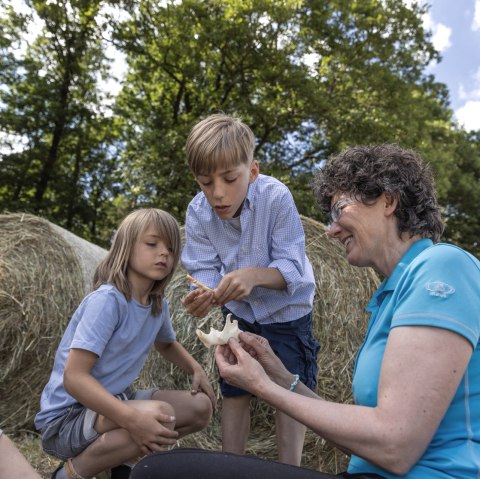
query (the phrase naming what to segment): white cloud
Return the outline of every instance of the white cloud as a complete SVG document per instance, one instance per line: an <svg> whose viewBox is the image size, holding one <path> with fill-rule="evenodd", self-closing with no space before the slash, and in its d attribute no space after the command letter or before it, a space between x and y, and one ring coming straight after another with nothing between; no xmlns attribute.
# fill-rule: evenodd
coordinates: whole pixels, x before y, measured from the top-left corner
<svg viewBox="0 0 480 479"><path fill-rule="evenodd" d="M473 76L473 88L467 91L462 83L459 88L459 98L464 101L463 106L456 110L455 115L460 124L463 125L466 130L480 130L480 66Z"/></svg>
<svg viewBox="0 0 480 479"><path fill-rule="evenodd" d="M28 30L24 37L15 48L16 52L15 51L16 58L24 58L28 44L32 44L41 32L45 22L38 17L35 10L30 7L22 0L5 0L3 5L0 6L0 14L3 14L7 6L12 6L18 14L27 15L32 15L32 21L29 21Z"/></svg>
<svg viewBox="0 0 480 479"><path fill-rule="evenodd" d="M474 15L471 27L473 31L480 30L480 0L476 0L475 3L474 11Z"/></svg>
<svg viewBox="0 0 480 479"><path fill-rule="evenodd" d="M308 53L303 56L302 59L303 64L307 66L311 75L315 77L318 72L318 63L321 57L318 53Z"/></svg>
<svg viewBox="0 0 480 479"><path fill-rule="evenodd" d="M451 40L452 29L444 24L435 22L432 17L430 13L426 13L423 17L423 26L425 30L432 32L432 42L436 50L440 52L443 52L448 49L452 45Z"/></svg>
<svg viewBox="0 0 480 479"><path fill-rule="evenodd" d="M460 125L461 125L467 130L480 130L480 101L469 100L460 108L456 110L455 115Z"/></svg>
<svg viewBox="0 0 480 479"><path fill-rule="evenodd" d="M433 31L432 42L435 48L440 52L447 50L452 45L450 40L452 29L444 25L439 23L440 24L435 24Z"/></svg>

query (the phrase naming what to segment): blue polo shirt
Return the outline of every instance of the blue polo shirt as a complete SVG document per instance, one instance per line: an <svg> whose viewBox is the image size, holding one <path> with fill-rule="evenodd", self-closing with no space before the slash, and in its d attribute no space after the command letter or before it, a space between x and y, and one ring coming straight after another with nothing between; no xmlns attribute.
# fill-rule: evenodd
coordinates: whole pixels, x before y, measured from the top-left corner
<svg viewBox="0 0 480 479"><path fill-rule="evenodd" d="M377 404L378 385L385 347L391 328L405 326L431 326L451 330L466 338L473 346L473 354L453 399L429 446L418 462L403 478L412 479L480 479L480 473L480 262L474 257L456 246L445 244L433 244L431 240L424 239L413 244L401 259L390 277L381 284L367 308L371 314L365 339L357 355L353 383L353 397L356 404L373 407ZM400 477L379 468L356 456L352 456L348 471L352 473L361 472L373 472L392 479Z"/></svg>

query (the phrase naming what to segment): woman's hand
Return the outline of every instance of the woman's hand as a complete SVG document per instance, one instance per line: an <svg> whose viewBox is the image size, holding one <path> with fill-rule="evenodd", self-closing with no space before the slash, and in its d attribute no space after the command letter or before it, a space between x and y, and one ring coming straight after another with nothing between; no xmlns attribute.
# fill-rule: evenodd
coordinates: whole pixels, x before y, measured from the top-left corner
<svg viewBox="0 0 480 479"><path fill-rule="evenodd" d="M253 394L258 395L258 391L268 383L270 379L260 363L245 350L236 339L231 338L227 345L216 346L215 354L215 358L221 377L228 383L232 385L243 389Z"/></svg>
<svg viewBox="0 0 480 479"><path fill-rule="evenodd" d="M281 361L271 348L267 339L249 332L242 332L240 335L241 344L244 350L246 351L261 364L263 368L272 381L284 387L288 387L291 381L292 375L285 367Z"/></svg>

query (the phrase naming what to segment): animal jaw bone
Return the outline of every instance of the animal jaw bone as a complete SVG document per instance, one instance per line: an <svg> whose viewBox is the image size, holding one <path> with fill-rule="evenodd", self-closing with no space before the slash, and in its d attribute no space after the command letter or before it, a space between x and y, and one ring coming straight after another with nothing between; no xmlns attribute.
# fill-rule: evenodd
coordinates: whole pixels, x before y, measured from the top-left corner
<svg viewBox="0 0 480 479"><path fill-rule="evenodd" d="M196 334L200 340L207 348L214 345L222 345L227 344L229 339L233 337L234 338L238 339L241 331L238 327L238 320L231 320L231 314L228 314L226 318L224 329L221 331L211 328L209 334L206 334L199 329L196 330Z"/></svg>

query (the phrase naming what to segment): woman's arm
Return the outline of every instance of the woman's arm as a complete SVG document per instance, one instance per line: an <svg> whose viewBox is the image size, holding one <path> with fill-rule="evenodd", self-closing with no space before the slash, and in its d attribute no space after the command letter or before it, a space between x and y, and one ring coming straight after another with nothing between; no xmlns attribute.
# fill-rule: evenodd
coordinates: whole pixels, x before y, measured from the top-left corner
<svg viewBox="0 0 480 479"><path fill-rule="evenodd" d="M465 338L451 331L429 327L399 327L392 330L389 337L382 366L378 394L378 404L375 408L340 404L300 395L306 393L304 385L292 392L285 389L287 378L284 373L278 377L284 382L281 386L270 379L261 365L234 340L230 340L230 347L236 359L235 363L219 348L215 354L220 373L228 382L249 391L310 428L329 441L350 452L397 475L403 475L415 464L424 452L444 415L457 389L472 354L472 346Z"/></svg>
<svg viewBox="0 0 480 479"><path fill-rule="evenodd" d="M177 341L171 343L155 342L155 347L160 354L167 360L177 366L188 374L192 375L192 382L191 391L193 395L200 391L204 392L209 398L214 409L216 408L216 396L205 372L203 368L183 346Z"/></svg>
<svg viewBox="0 0 480 479"><path fill-rule="evenodd" d="M19 450L18 450L13 442L0 430L0 477L5 478L39 479L41 479L41 477L29 463Z"/></svg>
<svg viewBox="0 0 480 479"><path fill-rule="evenodd" d="M175 444L178 433L167 428L161 423L172 423L176 419L164 414L153 414L149 411L140 411L129 406L127 401L118 400L109 391L105 389L99 381L91 375L91 371L98 358L94 353L81 349L71 349L66 364L64 372L64 387L66 391L84 406L99 414L95 424L96 432L103 433L112 429L111 422L120 427L128 430L134 440L144 454L159 450L162 446ZM111 421L104 421L106 417Z"/></svg>

